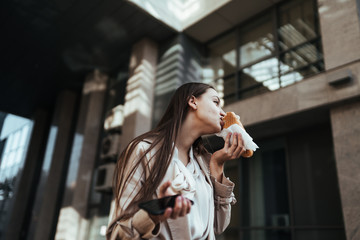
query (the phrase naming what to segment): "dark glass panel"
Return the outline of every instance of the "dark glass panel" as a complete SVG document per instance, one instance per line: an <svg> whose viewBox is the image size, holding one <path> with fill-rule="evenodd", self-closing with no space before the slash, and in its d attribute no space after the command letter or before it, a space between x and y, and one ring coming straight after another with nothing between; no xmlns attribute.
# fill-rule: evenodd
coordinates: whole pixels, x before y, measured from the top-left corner
<svg viewBox="0 0 360 240"><path fill-rule="evenodd" d="M342 214L335 162L332 143L331 129L328 124L323 124L312 128L309 128L290 134L288 138L288 147L291 173L291 183L294 212L294 224L298 226L332 226L343 227Z"/></svg>
<svg viewBox="0 0 360 240"><path fill-rule="evenodd" d="M216 239L219 240L239 240L239 236L240 232L237 228L229 227L220 235L216 236Z"/></svg>
<svg viewBox="0 0 360 240"><path fill-rule="evenodd" d="M331 229L323 229L319 230L296 230L294 240L345 240L346 238L344 231L345 230Z"/></svg>
<svg viewBox="0 0 360 240"><path fill-rule="evenodd" d="M251 159L242 159L242 171L241 175L242 193L241 197L242 211L242 220L243 226L259 226L282 227L290 226L287 179L286 174L286 169L285 152L284 148L266 149L266 147L260 147Z"/></svg>
<svg viewBox="0 0 360 240"><path fill-rule="evenodd" d="M239 179L239 170L238 165L240 160L236 159L236 160L226 162L224 170L225 176L229 178L235 185L233 192L235 196L236 199L239 199L240 195L239 186L240 188ZM239 226L240 224L240 219L241 213L239 204L233 204L231 208L231 220L229 226L231 228L235 228Z"/></svg>
<svg viewBox="0 0 360 240"><path fill-rule="evenodd" d="M278 230L247 230L242 232L242 240L291 240L291 237L290 230L284 229L285 230L280 229Z"/></svg>

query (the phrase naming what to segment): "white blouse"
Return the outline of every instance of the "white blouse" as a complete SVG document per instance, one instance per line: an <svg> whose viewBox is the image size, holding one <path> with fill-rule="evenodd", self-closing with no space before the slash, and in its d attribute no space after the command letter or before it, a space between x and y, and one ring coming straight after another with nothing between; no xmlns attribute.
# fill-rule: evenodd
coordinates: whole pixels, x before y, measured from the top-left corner
<svg viewBox="0 0 360 240"><path fill-rule="evenodd" d="M192 205L190 213L185 216L188 220L192 239L206 239L209 234L209 230L213 224L213 219L209 215L209 209L213 209L212 198L213 200L213 192L211 186L206 180L205 175L200 168L200 167L194 156L192 146L189 152L189 162L186 167L178 157L178 151L175 146L172 162L173 168L168 168L173 170L172 176L173 178L171 188L177 193L179 193L193 201L195 205Z"/></svg>

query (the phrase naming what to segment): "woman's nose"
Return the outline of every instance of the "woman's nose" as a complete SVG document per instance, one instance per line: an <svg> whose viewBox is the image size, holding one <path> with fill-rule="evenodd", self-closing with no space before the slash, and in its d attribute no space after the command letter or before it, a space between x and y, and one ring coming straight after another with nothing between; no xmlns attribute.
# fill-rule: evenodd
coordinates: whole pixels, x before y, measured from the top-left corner
<svg viewBox="0 0 360 240"><path fill-rule="evenodd" d="M222 110L222 108L220 113L223 118L226 114L223 110Z"/></svg>

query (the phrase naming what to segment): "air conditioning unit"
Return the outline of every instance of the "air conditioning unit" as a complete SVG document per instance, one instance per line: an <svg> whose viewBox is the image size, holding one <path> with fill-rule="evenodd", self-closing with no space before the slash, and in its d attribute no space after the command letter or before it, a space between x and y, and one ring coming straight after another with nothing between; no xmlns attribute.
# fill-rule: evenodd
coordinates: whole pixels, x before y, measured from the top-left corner
<svg viewBox="0 0 360 240"><path fill-rule="evenodd" d="M110 130L117 129L121 129L124 119L124 107L123 105L119 105L115 107L106 115L106 117L104 123L104 129L108 131Z"/></svg>
<svg viewBox="0 0 360 240"><path fill-rule="evenodd" d="M114 163L107 163L109 164L105 164L98 167L97 172L97 176L95 184L95 190L101 192L111 192L112 190L112 185L114 172L116 164Z"/></svg>
<svg viewBox="0 0 360 240"><path fill-rule="evenodd" d="M108 135L103 139L101 147L100 159L116 159L119 153L120 147L120 136L122 136L118 133L113 133Z"/></svg>

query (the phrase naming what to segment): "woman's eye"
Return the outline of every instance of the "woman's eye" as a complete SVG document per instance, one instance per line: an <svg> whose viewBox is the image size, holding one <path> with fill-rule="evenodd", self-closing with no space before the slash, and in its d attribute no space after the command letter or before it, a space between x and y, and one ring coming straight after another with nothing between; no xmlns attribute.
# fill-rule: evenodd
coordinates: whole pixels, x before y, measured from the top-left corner
<svg viewBox="0 0 360 240"><path fill-rule="evenodd" d="M219 105L219 101L215 101L213 102L217 105Z"/></svg>

